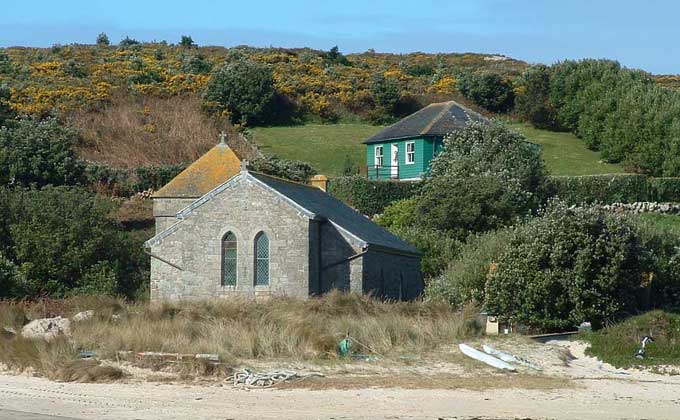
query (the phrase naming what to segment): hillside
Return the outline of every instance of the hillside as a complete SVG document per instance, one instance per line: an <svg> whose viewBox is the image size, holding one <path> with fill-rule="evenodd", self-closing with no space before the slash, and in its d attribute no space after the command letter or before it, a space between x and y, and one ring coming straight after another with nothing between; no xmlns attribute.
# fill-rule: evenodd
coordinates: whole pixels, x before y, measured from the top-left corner
<svg viewBox="0 0 680 420"><path fill-rule="evenodd" d="M266 127L254 129L252 137L261 150L289 159L300 159L308 162L322 173L333 176L342 174L348 157L354 172L365 165L365 146L361 142L383 128L366 124L335 124L329 125L309 124L300 126L280 127ZM572 134L536 129L526 124L510 123L511 127L518 130L532 142L541 145L543 159L552 175L589 175L625 172L621 165L605 163L601 161L598 153L586 148L583 142Z"/></svg>
<svg viewBox="0 0 680 420"><path fill-rule="evenodd" d="M51 48L32 48L16 47L0 49L0 88L10 95L0 99L18 115L29 115L42 118L51 116L76 129L79 137L78 152L86 159L119 167L134 167L151 164L176 164L194 160L217 141L217 133L224 128L230 129L226 118L204 112L201 97L211 78L211 72L223 63L246 59L271 65L277 98L277 125L314 121L324 122L388 120L408 114L426 104L455 96L455 75L461 72L493 72L509 79L517 78L527 65L523 62L509 58L477 54L387 54L372 52L344 56L336 51L321 51L304 48L296 49L236 47L185 47L163 43L139 43L129 39L124 45L56 45ZM373 87L375 78L388 81L397 98L392 116L382 109ZM287 129L271 132L286 136Z"/></svg>
<svg viewBox="0 0 680 420"><path fill-rule="evenodd" d="M212 68L226 60L245 58L273 65L276 90L291 99L305 112L323 119L336 118L344 112L357 113L366 112L373 101L369 86L373 76L380 73L399 81L403 97L413 97L453 93L454 72L465 70L495 72L511 78L517 77L526 66L524 62L508 58L498 59L484 54L432 54L416 53L400 55L369 52L344 56L310 49L191 47L172 46L160 43L145 43L120 46L69 45L46 49L17 47L0 49L0 62L5 70L0 72L0 83L8 83L12 93L11 104L20 113L42 115L55 112L65 116L75 110L89 109L112 100L117 92L135 95L165 97L202 91L209 79Z"/></svg>
<svg viewBox="0 0 680 420"><path fill-rule="evenodd" d="M366 124L335 124L331 125L310 124L301 126L279 127L266 127L253 130L253 139L256 145L265 153L271 153L283 158L303 160L309 163L320 172L330 176L342 175L346 169L353 173L365 165L365 147L361 142L378 131L383 127Z"/></svg>

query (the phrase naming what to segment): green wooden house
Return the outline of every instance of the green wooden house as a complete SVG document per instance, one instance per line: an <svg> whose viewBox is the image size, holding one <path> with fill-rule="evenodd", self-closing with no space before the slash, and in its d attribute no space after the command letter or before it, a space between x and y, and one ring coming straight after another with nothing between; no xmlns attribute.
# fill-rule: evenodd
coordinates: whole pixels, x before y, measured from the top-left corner
<svg viewBox="0 0 680 420"><path fill-rule="evenodd" d="M431 104L391 125L364 141L367 147L366 155L367 175L369 179L380 180L418 180L427 172L431 161L442 149L444 136L451 132L463 128L471 121L484 122L488 120L480 114L469 109L453 101Z"/></svg>

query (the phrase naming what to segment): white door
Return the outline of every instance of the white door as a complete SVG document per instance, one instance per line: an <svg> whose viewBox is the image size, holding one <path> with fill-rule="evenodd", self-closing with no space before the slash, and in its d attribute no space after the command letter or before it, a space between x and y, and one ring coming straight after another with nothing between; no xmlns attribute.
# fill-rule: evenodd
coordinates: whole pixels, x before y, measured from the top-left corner
<svg viewBox="0 0 680 420"><path fill-rule="evenodd" d="M398 172L399 168L398 163L399 165L398 152L398 145L392 143L391 148L391 178L398 178L399 173Z"/></svg>

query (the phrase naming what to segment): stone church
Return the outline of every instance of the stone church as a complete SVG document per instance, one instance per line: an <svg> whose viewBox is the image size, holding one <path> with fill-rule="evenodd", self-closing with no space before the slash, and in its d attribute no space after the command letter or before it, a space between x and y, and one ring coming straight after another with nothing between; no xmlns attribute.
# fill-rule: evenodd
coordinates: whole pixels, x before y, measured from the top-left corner
<svg viewBox="0 0 680 420"><path fill-rule="evenodd" d="M393 235L350 207L325 192L325 178L318 181L319 186L300 184L248 170L226 144L220 143L157 192L153 197L156 235L145 243L146 252L151 256L151 297L153 301L221 298L231 296L261 297L284 296L303 298L322 294L335 289L363 293L390 299L413 299L421 294L424 286L420 269L420 254L414 247Z"/></svg>

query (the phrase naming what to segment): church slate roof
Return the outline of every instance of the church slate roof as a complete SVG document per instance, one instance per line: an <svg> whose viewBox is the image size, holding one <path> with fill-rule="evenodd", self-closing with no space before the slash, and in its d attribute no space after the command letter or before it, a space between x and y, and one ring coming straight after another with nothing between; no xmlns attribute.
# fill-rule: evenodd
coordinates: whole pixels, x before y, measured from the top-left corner
<svg viewBox="0 0 680 420"><path fill-rule="evenodd" d="M485 117L478 113L454 101L449 101L440 103L433 103L389 126L364 141L364 144L378 143L388 140L424 136L443 136L455 130L463 128L471 121L484 122L488 120Z"/></svg>
<svg viewBox="0 0 680 420"><path fill-rule="evenodd" d="M255 172L248 172L255 178L312 213L318 218L326 219L368 244L398 251L409 254L421 255L416 248L392 234L343 202L318 188L278 178Z"/></svg>
<svg viewBox="0 0 680 420"><path fill-rule="evenodd" d="M308 217L319 220L328 220L336 226L370 246L396 251L404 254L417 256L421 254L416 248L392 234L363 215L327 193L318 188L274 177L256 172L244 171L209 191L184 209L177 213L178 222L172 225L145 242L145 247L150 247L160 242L178 229L184 219L190 216L193 211L211 200L219 194L238 184L241 179L252 179L283 197L291 204Z"/></svg>
<svg viewBox="0 0 680 420"><path fill-rule="evenodd" d="M224 143L219 143L189 166L153 195L153 198L199 198L217 186L239 173L240 167L240 160L232 150Z"/></svg>

